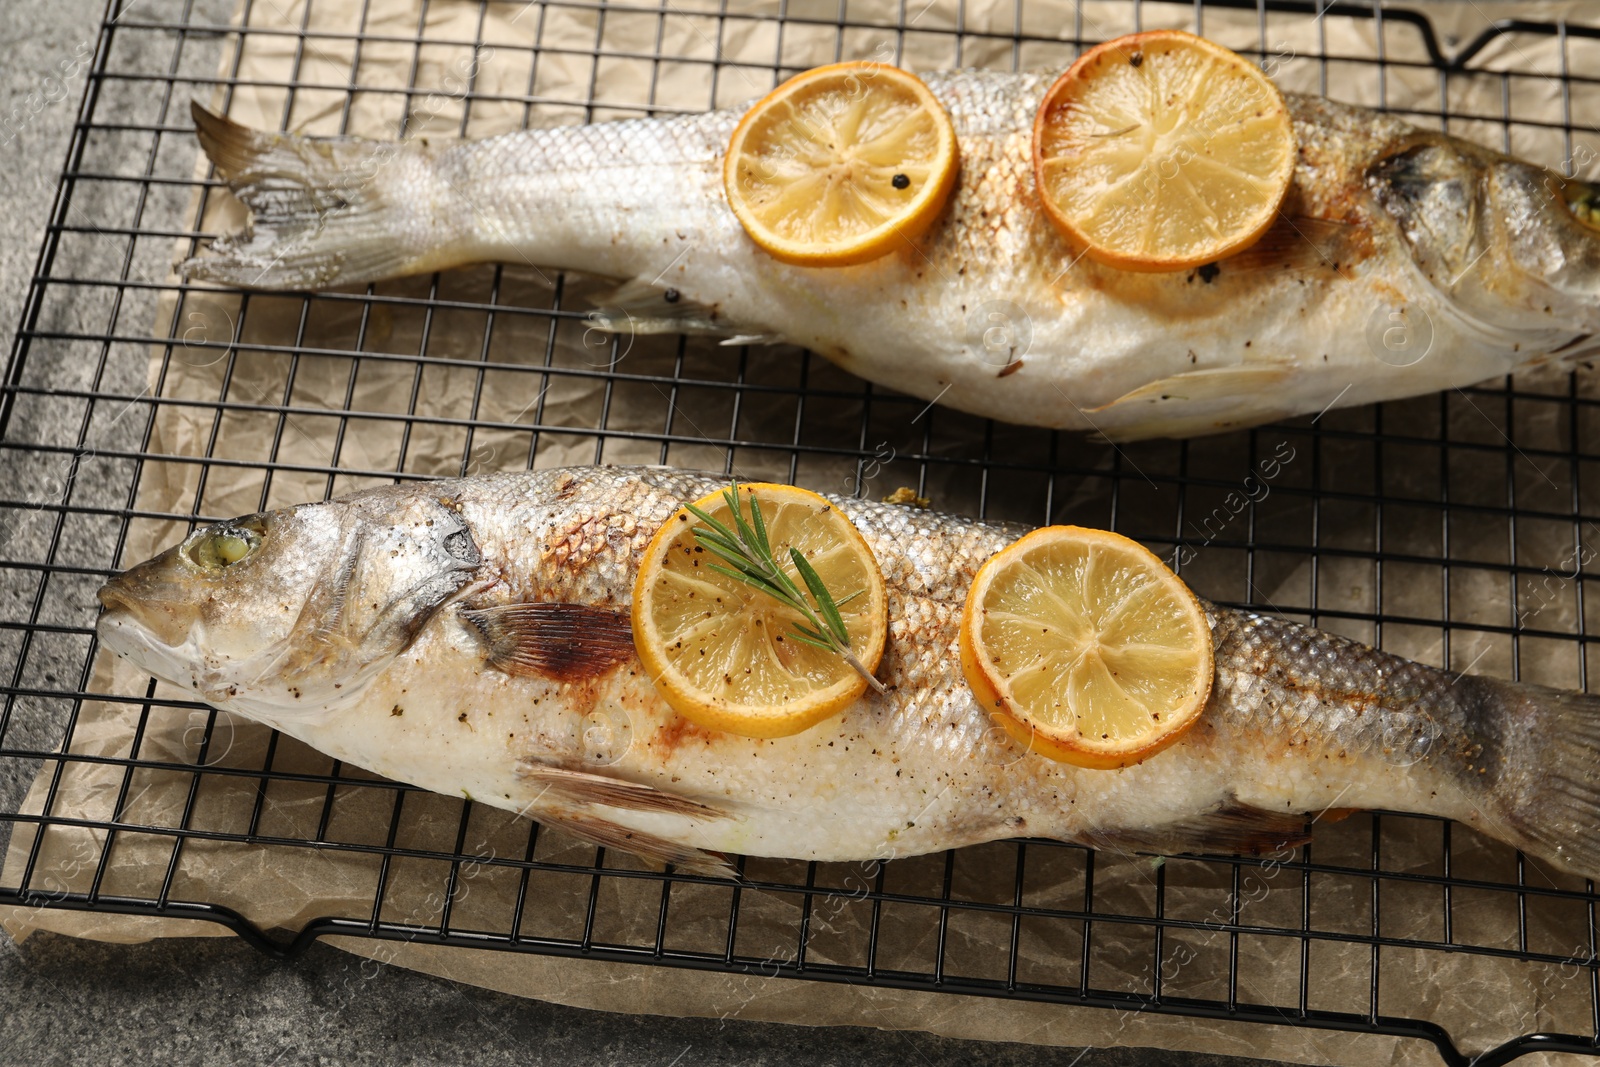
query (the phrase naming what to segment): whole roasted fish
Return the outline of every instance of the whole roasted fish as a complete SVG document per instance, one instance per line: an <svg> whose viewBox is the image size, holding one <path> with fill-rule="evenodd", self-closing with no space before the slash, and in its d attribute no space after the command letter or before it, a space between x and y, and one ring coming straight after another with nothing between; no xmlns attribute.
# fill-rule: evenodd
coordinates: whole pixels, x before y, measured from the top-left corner
<svg viewBox="0 0 1600 1067"><path fill-rule="evenodd" d="M1123 771L1086 770L1054 761L1014 744L977 704L960 670L956 639L965 596L976 569L1018 531L904 507L838 498L872 547L887 582L891 635L878 675L888 687L799 735L766 741L701 728L678 716L658 695L634 654L627 614L636 565L652 533L682 504L726 484L713 476L659 469L574 468L391 487L209 526L104 585L98 632L104 644L207 702L273 726L334 757L399 780L530 815L623 850L701 870L721 870L718 852L831 860L888 858L1021 835L1162 851L1262 849L1306 840L1306 814L1333 808L1383 808L1450 817L1562 867L1600 876L1600 699L1434 669L1290 622L1209 605L1217 675L1203 719L1173 747Z"/></svg>
<svg viewBox="0 0 1600 1067"><path fill-rule="evenodd" d="M1600 235L1596 188L1371 111L1304 96L1288 97L1301 154L1281 220L1252 250L1190 272L1151 275L1108 268L1080 255L1048 222L1035 194L1030 158L1033 115L1053 73L928 73L926 83L950 111L961 149L961 178L942 216L922 238L875 262L847 268L786 266L755 247L726 203L721 176L723 151L742 108L677 118L525 131L468 143L317 140L253 131L194 107L201 143L254 217L249 234L220 240L184 267L193 277L264 289L332 287L484 261L525 262L619 279L595 322L614 331L716 333L806 345L866 379L1004 421L1099 432L1113 439L1195 435L1301 414L1467 385L1551 359L1592 355L1600 328Z"/></svg>

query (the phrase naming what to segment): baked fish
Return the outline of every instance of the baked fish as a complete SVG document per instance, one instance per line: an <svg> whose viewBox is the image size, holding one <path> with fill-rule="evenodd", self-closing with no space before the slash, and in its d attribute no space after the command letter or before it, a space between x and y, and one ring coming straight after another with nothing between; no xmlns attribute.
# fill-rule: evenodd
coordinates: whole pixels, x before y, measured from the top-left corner
<svg viewBox="0 0 1600 1067"><path fill-rule="evenodd" d="M1178 743L1137 765L1111 772L1060 764L1014 743L974 700L960 669L956 643L965 595L978 566L1021 531L899 506L836 498L874 550L887 584L891 632L878 674L887 690L796 736L763 741L695 726L665 705L634 654L628 612L635 569L651 535L681 505L727 484L715 476L656 468L574 468L395 486L208 526L103 586L98 633L104 645L207 702L282 730L331 756L401 781L529 815L603 844L697 871L723 871L726 853L822 860L880 860L1021 835L1156 852L1266 850L1307 840L1307 813L1373 807L1449 817L1561 867L1600 876L1600 698L1439 670L1284 620L1206 604L1215 644L1216 679L1203 717Z"/></svg>
<svg viewBox="0 0 1600 1067"><path fill-rule="evenodd" d="M182 265L190 276L254 289L320 289L488 261L522 262L618 279L592 322L611 331L703 333L804 345L866 379L924 399L1010 422L1096 432L1115 440L1198 435L1300 414L1465 386L1557 358L1574 359L1600 351L1600 234L1597 189L1450 136L1419 130L1395 118L1311 96L1287 97L1301 152L1281 220L1251 250L1190 272L1137 274L1099 265L1070 246L1042 213L1030 171L1033 115L1054 74L965 71L924 76L951 115L960 145L961 175L943 214L922 238L877 261L851 267L794 267L775 260L750 241L725 200L722 153L743 110L518 132L471 142L319 140L255 131L193 107L200 143L252 215L252 227Z"/></svg>

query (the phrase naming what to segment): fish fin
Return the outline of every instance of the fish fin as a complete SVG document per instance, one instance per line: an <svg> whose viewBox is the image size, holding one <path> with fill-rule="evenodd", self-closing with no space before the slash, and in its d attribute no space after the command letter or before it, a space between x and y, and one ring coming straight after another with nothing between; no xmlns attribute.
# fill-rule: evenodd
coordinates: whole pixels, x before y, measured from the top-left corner
<svg viewBox="0 0 1600 1067"><path fill-rule="evenodd" d="M1600 696L1474 676L1458 679L1492 695L1483 705L1490 719L1482 733L1487 751L1469 748L1459 754L1466 759L1465 776L1484 780L1499 810L1497 819L1492 811L1480 828L1526 853L1590 878L1600 879Z"/></svg>
<svg viewBox="0 0 1600 1067"><path fill-rule="evenodd" d="M230 188L251 212L245 232L215 239L208 253L185 261L179 269L192 277L244 288L267 289L326 288L440 269L462 261L442 246L421 255L397 236L414 206L403 196L390 195L388 190L416 192L410 181L390 181L391 172L414 170L396 162L428 163L425 146L348 138L313 138L257 130L238 124L193 102L190 109L200 144Z"/></svg>
<svg viewBox="0 0 1600 1067"><path fill-rule="evenodd" d="M577 682L600 676L635 654L630 617L625 613L576 603L538 602L460 609L461 618L475 629L484 642L486 663L498 670L511 675L545 677L564 682Z"/></svg>
<svg viewBox="0 0 1600 1067"><path fill-rule="evenodd" d="M566 812L557 814L536 814L535 819L603 847L615 849L635 855L647 861L672 866L696 874L734 879L740 876L724 854L694 848L648 833L627 828L594 816Z"/></svg>
<svg viewBox="0 0 1600 1067"><path fill-rule="evenodd" d="M542 793L571 804L596 805L641 812L677 815L695 818L728 818L728 812L649 785L527 761L520 761L516 767L518 776L541 788Z"/></svg>
<svg viewBox="0 0 1600 1067"><path fill-rule="evenodd" d="M1251 247L1218 262L1217 266L1224 273L1271 270L1301 272L1323 269L1332 272L1342 263L1348 263L1359 228L1349 223L1306 216L1281 216Z"/></svg>
<svg viewBox="0 0 1600 1067"><path fill-rule="evenodd" d="M1153 381L1087 412L1100 435L1116 443L1159 437L1188 437L1265 423L1294 414L1298 407L1283 397L1282 386L1290 380L1294 369L1287 360L1267 360L1231 366L1190 371Z"/></svg>
<svg viewBox="0 0 1600 1067"><path fill-rule="evenodd" d="M717 336L737 335L747 338L766 335L753 333L730 322L718 308L688 299L673 288L635 278L603 293L596 294L592 301L598 306L589 316L590 325L607 332L639 334L691 334Z"/></svg>
<svg viewBox="0 0 1600 1067"><path fill-rule="evenodd" d="M1085 842L1095 847L1123 851L1147 851L1169 854L1200 852L1259 855L1305 844L1311 839L1304 813L1276 812L1232 801L1212 811L1150 829L1123 830L1092 834Z"/></svg>
<svg viewBox="0 0 1600 1067"><path fill-rule="evenodd" d="M1590 334L1583 334L1575 337L1549 353L1551 358L1570 365L1577 364L1600 356L1600 335Z"/></svg>

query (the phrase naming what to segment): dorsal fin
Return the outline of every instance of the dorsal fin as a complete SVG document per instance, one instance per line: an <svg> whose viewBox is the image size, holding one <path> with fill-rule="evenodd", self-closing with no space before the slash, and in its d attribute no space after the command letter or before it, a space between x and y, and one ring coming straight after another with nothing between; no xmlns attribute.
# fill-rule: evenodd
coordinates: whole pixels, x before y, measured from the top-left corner
<svg viewBox="0 0 1600 1067"><path fill-rule="evenodd" d="M582 681L602 675L634 655L631 622L626 613L576 603L520 603L481 608L461 608L462 619L476 629L485 644L485 658L490 666L507 674L545 677L564 682Z"/></svg>

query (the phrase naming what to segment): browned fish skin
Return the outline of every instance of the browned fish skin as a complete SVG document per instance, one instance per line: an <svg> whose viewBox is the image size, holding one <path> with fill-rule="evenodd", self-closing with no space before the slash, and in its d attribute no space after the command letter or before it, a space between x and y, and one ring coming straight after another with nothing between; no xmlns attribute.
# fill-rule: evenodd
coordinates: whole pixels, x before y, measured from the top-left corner
<svg viewBox="0 0 1600 1067"><path fill-rule="evenodd" d="M1085 771L1024 750L989 720L966 686L955 650L963 606L974 573L1019 531L917 509L835 497L879 558L890 601L890 641L879 675L889 689L794 737L765 741L690 726L661 701L634 655L581 635L627 609L639 559L653 532L681 505L727 484L721 477L655 468L576 468L392 487L266 515L256 552L221 571L204 571L184 552L210 531L106 584L100 634L107 645L214 703L275 725L330 754L398 779L520 811L659 858L712 868L712 851L843 860L911 854L1021 834L1162 851L1266 848L1302 838L1307 814L1335 808L1379 808L1449 817L1583 874L1600 874L1600 701L1587 696L1442 671L1281 619L1209 604L1218 670L1209 705L1197 726L1170 749L1123 771ZM560 640L593 644L596 658L511 654L512 615L549 616L552 610L503 612L520 605L559 605Z"/></svg>

